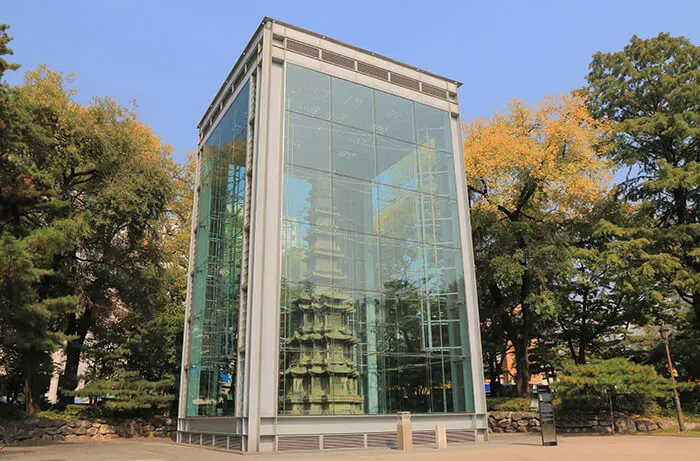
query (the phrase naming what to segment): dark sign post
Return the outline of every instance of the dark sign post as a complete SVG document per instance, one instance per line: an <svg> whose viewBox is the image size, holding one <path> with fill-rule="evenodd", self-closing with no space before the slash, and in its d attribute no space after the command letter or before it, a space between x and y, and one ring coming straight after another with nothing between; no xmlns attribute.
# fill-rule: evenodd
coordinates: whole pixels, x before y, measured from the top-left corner
<svg viewBox="0 0 700 461"><path fill-rule="evenodd" d="M553 396L551 388L547 385L537 385L537 395L541 427L542 445L545 446L557 446L557 441L555 419L553 404Z"/></svg>

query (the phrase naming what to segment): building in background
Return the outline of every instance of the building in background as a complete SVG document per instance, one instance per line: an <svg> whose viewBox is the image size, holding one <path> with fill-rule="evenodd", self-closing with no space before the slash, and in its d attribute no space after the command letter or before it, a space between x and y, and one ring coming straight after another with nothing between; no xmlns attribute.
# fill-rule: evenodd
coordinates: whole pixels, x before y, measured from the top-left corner
<svg viewBox="0 0 700 461"><path fill-rule="evenodd" d="M178 427L178 441L254 452L285 450L391 446L395 442L396 412L411 411L416 443L431 440L435 424L445 424L449 442L485 440L487 429L477 305L457 97L459 83L266 17L201 119Z"/></svg>

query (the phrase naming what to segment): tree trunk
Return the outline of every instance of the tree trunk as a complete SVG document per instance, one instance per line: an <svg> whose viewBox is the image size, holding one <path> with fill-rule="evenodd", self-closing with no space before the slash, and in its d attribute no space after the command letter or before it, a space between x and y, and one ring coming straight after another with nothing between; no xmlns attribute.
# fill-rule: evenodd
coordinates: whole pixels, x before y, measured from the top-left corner
<svg viewBox="0 0 700 461"><path fill-rule="evenodd" d="M517 392L519 397L531 397L530 380L529 342L529 335L524 335L520 341L520 345L514 347L514 352L516 356L516 382Z"/></svg>
<svg viewBox="0 0 700 461"><path fill-rule="evenodd" d="M700 332L700 292L695 292L693 295L693 306L695 317L695 327L698 332Z"/></svg>
<svg viewBox="0 0 700 461"><path fill-rule="evenodd" d="M33 395L33 391L31 383L32 379L32 369L31 364L27 364L25 368L24 377L24 385L25 413L28 415L34 414L38 409Z"/></svg>
<svg viewBox="0 0 700 461"><path fill-rule="evenodd" d="M518 396L523 398L531 396L530 382L530 369L529 352L533 320L529 305L526 301L530 295L531 285L531 274L529 269L526 269L521 276L520 301L520 306L522 321L516 343L514 346L516 357L516 366L517 368L516 381ZM526 246L522 237L519 240L519 247L524 250Z"/></svg>
<svg viewBox="0 0 700 461"><path fill-rule="evenodd" d="M74 339L69 340L66 345L65 354L65 366L62 374L60 375L58 385L58 399L60 408L64 408L69 404L74 403L74 395L65 395L65 391L70 392L75 391L78 384L78 372L83 345L88 332L92 324L92 316L91 309L88 307L80 318L76 318L75 314L71 314L68 327L66 331L68 335L74 336Z"/></svg>

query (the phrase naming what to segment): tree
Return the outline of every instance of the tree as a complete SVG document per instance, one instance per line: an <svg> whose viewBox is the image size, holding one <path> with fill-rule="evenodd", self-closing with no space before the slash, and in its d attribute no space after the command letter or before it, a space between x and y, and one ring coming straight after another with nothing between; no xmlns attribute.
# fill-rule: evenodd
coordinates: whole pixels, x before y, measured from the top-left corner
<svg viewBox="0 0 700 461"><path fill-rule="evenodd" d="M20 245L37 253L32 257L43 264L40 280L35 278L36 302L45 303L52 299L73 299L71 310L65 304L61 311L54 311L46 323L47 333L65 335L65 366L59 381L60 390L73 391L78 383L77 370L85 340L90 332L94 333L130 312L151 319L163 300L164 240L159 234L166 207L173 196L172 178L176 169L169 157L169 150L134 114L111 99L96 99L84 107L70 100L75 92L70 88L70 78L43 66L25 75L24 85L7 92L9 110L15 114L3 136L1 219L0 225L3 231L27 242ZM67 392L62 402L69 403L73 397Z"/></svg>
<svg viewBox="0 0 700 461"><path fill-rule="evenodd" d="M635 36L621 52L597 53L593 56L585 88L592 113L597 119L614 123L616 145L611 154L616 163L629 166L629 172L621 185L625 198L639 205L639 212L650 218L653 231L647 251L658 256L659 265L653 269L659 285L669 287L665 294L667 302L676 304L676 310L690 307L694 313L695 332L700 332L700 216L698 212L700 176L700 48L685 38L663 33L652 39L641 39Z"/></svg>
<svg viewBox="0 0 700 461"><path fill-rule="evenodd" d="M156 381L144 379L138 372L127 372L119 369L110 379L94 380L75 393L79 397L87 398L97 411L87 412L92 415L132 417L137 416L149 416L155 413L161 413L173 402L174 396L168 393L173 387L173 376Z"/></svg>
<svg viewBox="0 0 700 461"><path fill-rule="evenodd" d="M5 71L10 70L15 70L19 68L19 64L9 63L2 56L9 55L13 55L12 49L8 47L9 42L13 39L8 35L7 31L10 27L8 24L0 23L0 78L1 80L4 76Z"/></svg>
<svg viewBox="0 0 700 461"><path fill-rule="evenodd" d="M45 136L41 128L32 125L31 118L21 103L19 92L2 81L0 85L0 341L0 365L22 377L25 411L30 414L37 410L41 387L35 384L50 375L50 353L60 345L64 338L61 333L51 329L51 322L57 316L64 315L75 310L76 298L61 288L47 290L43 285L55 275L51 262L59 254L70 249L83 226L81 222L61 219L57 216L64 204L53 200L52 179L39 165L28 161L23 156L26 146L23 141L26 133L31 132L38 137ZM7 46L10 40L6 32L8 26L0 24L0 55L13 54ZM15 70L18 66L7 62L0 57L0 79L6 70Z"/></svg>
<svg viewBox="0 0 700 461"><path fill-rule="evenodd" d="M657 258L645 252L649 242L650 233L630 204L617 198L614 192L598 202L581 216L570 221L564 228L570 243L569 252L571 264L568 270L558 274L553 281L553 290L556 294L556 303L551 315L557 327L551 336L561 339L572 360L578 364L584 364L591 354L601 355L613 350L618 342L624 338L626 329L631 325L642 326L659 315L659 307L663 302L663 294L657 290L653 274L658 263Z"/></svg>
<svg viewBox="0 0 700 461"><path fill-rule="evenodd" d="M636 364L628 361L624 358L615 358L606 360L595 360L588 364L574 365L566 372L559 375L559 380L553 384L562 410L572 412L578 411L591 412L598 412L609 408L608 398L605 393L611 389L615 389L615 398L614 407L618 410L645 414L658 408L657 400L670 396L671 384L669 380L659 375L652 366Z"/></svg>
<svg viewBox="0 0 700 461"><path fill-rule="evenodd" d="M607 125L591 118L581 97L573 95L564 95L554 98L548 98L533 109L518 101L512 102L508 112L464 126L464 145L466 170L472 207L477 273L480 285L494 312L501 312L500 322L515 352L517 371L516 380L519 396L529 396L530 359L529 352L537 336L538 314L552 308L554 295L549 287L554 276L566 269L568 245L560 230L563 221L579 215L603 194L609 166L604 159Z"/></svg>

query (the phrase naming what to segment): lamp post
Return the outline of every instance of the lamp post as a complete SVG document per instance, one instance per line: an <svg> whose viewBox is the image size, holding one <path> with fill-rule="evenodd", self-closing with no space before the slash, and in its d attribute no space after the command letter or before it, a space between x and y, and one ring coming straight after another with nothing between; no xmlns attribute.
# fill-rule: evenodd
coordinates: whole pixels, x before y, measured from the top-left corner
<svg viewBox="0 0 700 461"><path fill-rule="evenodd" d="M676 384L674 373L674 369L671 358L670 353L668 341L670 329L667 325L662 325L660 329L660 334L664 341L668 364L669 370L671 377L673 387L674 395L674 401L677 412L677 416L679 425L680 432L685 432L683 416Z"/></svg>
<svg viewBox="0 0 700 461"><path fill-rule="evenodd" d="M610 387L603 389L603 393L608 395L610 409L611 425L611 431L613 435L615 434L614 417L613 398L616 393L616 387L618 386L614 385Z"/></svg>

